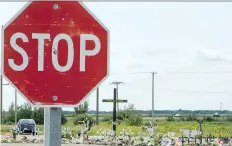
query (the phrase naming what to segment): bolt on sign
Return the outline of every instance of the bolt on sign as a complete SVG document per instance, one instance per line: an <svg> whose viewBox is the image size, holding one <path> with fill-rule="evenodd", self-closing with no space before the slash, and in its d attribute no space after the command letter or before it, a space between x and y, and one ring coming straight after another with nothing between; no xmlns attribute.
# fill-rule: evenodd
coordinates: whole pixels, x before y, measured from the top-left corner
<svg viewBox="0 0 232 146"><path fill-rule="evenodd" d="M2 74L15 88L25 99L34 105L41 106L74 106L82 101L108 76L109 55L109 31L90 11L83 3L76 1L32 1L25 5L2 29Z"/></svg>

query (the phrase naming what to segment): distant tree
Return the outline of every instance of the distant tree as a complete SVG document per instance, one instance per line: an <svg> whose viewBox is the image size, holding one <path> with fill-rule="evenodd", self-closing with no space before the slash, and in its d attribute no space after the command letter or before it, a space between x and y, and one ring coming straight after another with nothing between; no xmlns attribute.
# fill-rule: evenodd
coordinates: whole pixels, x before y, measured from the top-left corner
<svg viewBox="0 0 232 146"><path fill-rule="evenodd" d="M31 105L28 103L24 103L24 104L18 107L17 112L17 119L30 119L34 117L32 117L33 115L33 111Z"/></svg>
<svg viewBox="0 0 232 146"><path fill-rule="evenodd" d="M6 115L7 117L8 112L4 110L2 112L2 117L3 119Z"/></svg>
<svg viewBox="0 0 232 146"><path fill-rule="evenodd" d="M88 108L89 105L88 102L85 101L84 103L79 105L79 106L74 108L75 112L75 114L87 114L89 109Z"/></svg>
<svg viewBox="0 0 232 146"><path fill-rule="evenodd" d="M33 110L32 117L35 121L37 123L35 124L43 125L44 123L44 108L36 108ZM60 111L62 111L61 116L61 124L65 124L67 121L67 120L64 114L63 110Z"/></svg>
<svg viewBox="0 0 232 146"><path fill-rule="evenodd" d="M44 108L34 108L34 111L32 108L30 104L26 103L22 104L24 105L18 106L17 111L17 119L34 119L36 123L36 124L43 125L44 123ZM12 102L7 112L4 112L2 121L3 121L4 124L13 124L15 121L15 110L14 103ZM67 121L67 120L62 110L61 123L61 124L65 124Z"/></svg>
<svg viewBox="0 0 232 146"><path fill-rule="evenodd" d="M35 121L36 123L37 124L41 125L44 124L44 108L36 108L33 110L32 117Z"/></svg>
<svg viewBox="0 0 232 146"><path fill-rule="evenodd" d="M12 102L9 107L8 112L5 112L5 116L4 114L2 121L4 124L10 124L14 123L15 119L15 115L14 102Z"/></svg>

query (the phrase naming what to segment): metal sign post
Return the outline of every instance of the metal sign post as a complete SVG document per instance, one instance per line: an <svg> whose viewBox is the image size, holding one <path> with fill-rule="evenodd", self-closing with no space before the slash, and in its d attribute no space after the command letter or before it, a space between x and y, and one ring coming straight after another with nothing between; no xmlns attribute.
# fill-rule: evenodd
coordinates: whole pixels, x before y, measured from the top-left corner
<svg viewBox="0 0 232 146"><path fill-rule="evenodd" d="M61 146L61 108L51 107L45 107L44 110L44 146Z"/></svg>
<svg viewBox="0 0 232 146"><path fill-rule="evenodd" d="M112 99L103 99L102 102L113 102L113 117L112 128L115 133L116 136L116 103L124 103L128 101L126 100L121 100L117 99L117 88L114 88L114 93L113 94L114 98Z"/></svg>

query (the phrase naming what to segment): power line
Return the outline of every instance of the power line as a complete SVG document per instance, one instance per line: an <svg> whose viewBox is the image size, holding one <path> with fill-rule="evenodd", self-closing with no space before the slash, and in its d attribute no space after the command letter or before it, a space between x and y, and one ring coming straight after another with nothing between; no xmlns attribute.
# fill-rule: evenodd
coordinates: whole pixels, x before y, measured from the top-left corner
<svg viewBox="0 0 232 146"><path fill-rule="evenodd" d="M175 92L179 92L192 93L197 93L210 94L231 94L232 92L232 91L196 91L182 90L176 90L168 89L168 91Z"/></svg>
<svg viewBox="0 0 232 146"><path fill-rule="evenodd" d="M232 74L232 72L169 72L167 73L174 74Z"/></svg>
<svg viewBox="0 0 232 146"><path fill-rule="evenodd" d="M132 72L118 73L111 73L108 75L123 75L136 74L149 74L147 73L151 74L153 72L151 71L149 72Z"/></svg>
<svg viewBox="0 0 232 146"><path fill-rule="evenodd" d="M185 72L187 71L176 71L176 72L174 71L172 72L167 72L165 73L172 74L232 74L232 72L223 72L219 71L207 72L196 72L192 71L188 72L189 71ZM147 71L143 72L131 72L117 73L111 73L108 75L123 75L138 74L149 74L153 72L151 71ZM157 75L157 72L156 73Z"/></svg>

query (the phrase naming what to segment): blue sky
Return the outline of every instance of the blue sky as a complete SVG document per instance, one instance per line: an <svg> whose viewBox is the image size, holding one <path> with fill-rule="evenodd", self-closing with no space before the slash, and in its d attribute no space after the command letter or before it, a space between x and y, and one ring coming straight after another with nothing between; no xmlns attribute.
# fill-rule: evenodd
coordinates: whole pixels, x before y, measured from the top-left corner
<svg viewBox="0 0 232 146"><path fill-rule="evenodd" d="M232 88L232 27L232 22L231 18L232 12L232 3L183 3L127 2L95 2L85 2L84 4L107 26L111 33L110 51L110 76L100 87L100 99L108 98L112 98L113 94L113 87L108 84L116 79L125 83L119 87L119 98L123 99L127 99L129 103L135 104L137 109L151 109L151 74L127 74L130 72L146 72L155 71L158 73L155 77L155 109L159 110L164 109L188 109L192 110L201 109L218 109L221 101L223 104L223 109L232 110ZM6 2L0 2L0 24L4 25L26 2L11 3ZM3 103L3 108L7 109L9 105L14 99L14 89L9 86L4 86ZM90 109L95 109L96 94L94 91L88 98L90 105ZM100 103L100 110L112 110L112 104L110 103ZM19 97L19 105L26 101L23 98ZM120 104L121 109L126 104ZM191 72L189 73L178 73L180 72ZM70 108L64 108L71 110Z"/></svg>

